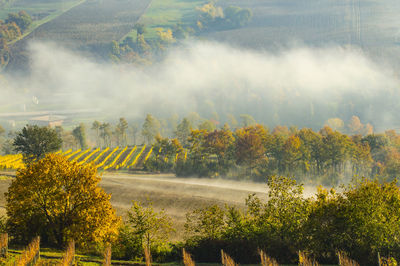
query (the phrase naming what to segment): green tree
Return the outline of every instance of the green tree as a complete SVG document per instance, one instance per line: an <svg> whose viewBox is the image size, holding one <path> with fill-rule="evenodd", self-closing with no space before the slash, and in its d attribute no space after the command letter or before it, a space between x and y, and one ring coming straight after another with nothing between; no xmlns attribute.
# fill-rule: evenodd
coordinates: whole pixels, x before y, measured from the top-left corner
<svg viewBox="0 0 400 266"><path fill-rule="evenodd" d="M72 133L74 137L79 144L82 150L87 148L86 136L86 132L85 125L82 123L81 123L74 129L73 129Z"/></svg>
<svg viewBox="0 0 400 266"><path fill-rule="evenodd" d="M226 224L225 221L225 211L217 205L212 205L205 208L195 210L186 214L186 221L184 226L186 235L192 238L198 239L201 238L216 240L222 237Z"/></svg>
<svg viewBox="0 0 400 266"><path fill-rule="evenodd" d="M233 6L229 6L224 9L225 22L226 21L230 26L235 27L241 27L245 25L251 20L252 14L251 10L247 8L245 9L238 7Z"/></svg>
<svg viewBox="0 0 400 266"><path fill-rule="evenodd" d="M43 127L27 125L17 135L14 139L14 143L13 144L17 152L21 152L23 155L24 161L28 163L43 158L47 153L54 152L60 149L62 144L62 141L55 130L48 127Z"/></svg>
<svg viewBox="0 0 400 266"><path fill-rule="evenodd" d="M134 27L134 28L137 32L137 35L144 35L142 34L146 33L146 29L144 24L140 23L136 23Z"/></svg>
<svg viewBox="0 0 400 266"><path fill-rule="evenodd" d="M133 205L127 214L128 218L127 225L131 228L131 233L139 239L141 247L146 247L150 251L155 245L164 244L168 241L169 235L173 230L171 218L166 215L164 211L158 212L154 211L151 203L148 207L141 206L140 202L133 201Z"/></svg>
<svg viewBox="0 0 400 266"><path fill-rule="evenodd" d="M100 179L97 175L97 168L92 165L80 165L71 162L63 156L50 154L44 158L31 164L25 169L21 169L11 184L6 195L7 204L8 226L15 240L26 243L33 237L39 235L44 242L62 247L68 240L73 239L79 244L84 245L94 242L109 241L117 234L120 219L115 215L115 211L110 203L111 196L107 194L98 185Z"/></svg>
<svg viewBox="0 0 400 266"><path fill-rule="evenodd" d="M147 114L145 121L142 127L142 134L145 138L148 144L152 143L154 139L160 132L160 128L161 126L159 121L153 116L151 114Z"/></svg>
<svg viewBox="0 0 400 266"><path fill-rule="evenodd" d="M121 117L119 120L119 122L116 128L117 132L118 145L127 145L127 137L128 123L125 118Z"/></svg>
<svg viewBox="0 0 400 266"><path fill-rule="evenodd" d="M199 124L198 128L201 130L206 130L204 131L210 132L216 129L216 127L214 123L212 121L208 120L204 120L201 124Z"/></svg>
<svg viewBox="0 0 400 266"><path fill-rule="evenodd" d="M256 124L256 122L254 118L250 115L246 114L242 114L241 116L240 114L241 126L244 127L248 127Z"/></svg>
<svg viewBox="0 0 400 266"><path fill-rule="evenodd" d="M132 126L131 124L130 131L130 132L132 136L133 140L133 144L136 145L137 141L137 136L139 132L139 128L138 128L137 124L133 124Z"/></svg>
<svg viewBox="0 0 400 266"><path fill-rule="evenodd" d="M183 118L182 122L178 125L176 131L175 130L175 135L176 137L183 146L186 146L188 143L188 139L190 135L192 127L190 122L187 118Z"/></svg>
<svg viewBox="0 0 400 266"><path fill-rule="evenodd" d="M101 123L97 120L92 123L92 128L90 128L96 132L96 145L99 146L100 146L100 131Z"/></svg>
<svg viewBox="0 0 400 266"><path fill-rule="evenodd" d="M100 136L103 140L104 146L111 146L111 138L112 134L111 125L108 123L102 123L100 127Z"/></svg>

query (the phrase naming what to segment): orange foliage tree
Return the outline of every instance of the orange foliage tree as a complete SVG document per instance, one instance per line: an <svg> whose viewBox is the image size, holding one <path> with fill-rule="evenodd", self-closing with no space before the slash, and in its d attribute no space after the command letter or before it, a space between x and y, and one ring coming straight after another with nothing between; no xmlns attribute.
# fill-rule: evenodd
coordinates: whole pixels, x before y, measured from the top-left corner
<svg viewBox="0 0 400 266"><path fill-rule="evenodd" d="M110 203L111 196L107 194L98 185L100 179L97 175L96 167L92 165L79 165L75 162L71 162L61 155L50 154L41 160L31 164L25 169L21 169L11 184L6 194L7 204L8 225L11 233L17 241L26 242L36 235L40 235L43 241L61 247L70 239L74 239L76 243L82 245L94 242L110 240L117 234L120 221Z"/></svg>
<svg viewBox="0 0 400 266"><path fill-rule="evenodd" d="M237 163L246 165L251 168L258 164L262 158L266 158L265 153L266 152L265 145L267 137L267 133L265 128L260 125L256 125L238 129L236 132L236 155Z"/></svg>

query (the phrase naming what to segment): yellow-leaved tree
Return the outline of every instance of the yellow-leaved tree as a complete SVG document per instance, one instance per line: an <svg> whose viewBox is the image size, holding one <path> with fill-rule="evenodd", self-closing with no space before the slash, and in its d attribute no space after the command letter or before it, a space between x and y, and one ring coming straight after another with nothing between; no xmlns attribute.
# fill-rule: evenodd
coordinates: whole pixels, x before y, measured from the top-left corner
<svg viewBox="0 0 400 266"><path fill-rule="evenodd" d="M28 242L33 236L41 235L42 242L61 247L69 240L74 240L78 244L83 245L94 242L103 241L112 241L117 234L120 221L110 203L111 196L98 186L100 179L97 175L96 167L90 164L86 165L79 165L75 162L71 162L61 155L49 154L45 158L31 164L25 169L18 170L16 177L10 186L6 195L7 202L8 228L15 240L22 242Z"/></svg>

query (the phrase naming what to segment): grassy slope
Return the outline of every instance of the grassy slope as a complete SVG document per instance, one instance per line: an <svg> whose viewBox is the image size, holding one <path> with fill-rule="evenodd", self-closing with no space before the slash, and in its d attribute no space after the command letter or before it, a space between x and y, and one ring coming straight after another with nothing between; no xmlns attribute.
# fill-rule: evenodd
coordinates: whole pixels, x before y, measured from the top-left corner
<svg viewBox="0 0 400 266"><path fill-rule="evenodd" d="M153 0L143 16L140 18L139 22L146 25L145 39L153 39L157 37L157 28L173 28L177 23L181 23L184 25L192 25L196 20L196 7L201 6L208 1L202 0ZM136 31L132 29L132 31L121 39L121 40L128 36L136 37Z"/></svg>

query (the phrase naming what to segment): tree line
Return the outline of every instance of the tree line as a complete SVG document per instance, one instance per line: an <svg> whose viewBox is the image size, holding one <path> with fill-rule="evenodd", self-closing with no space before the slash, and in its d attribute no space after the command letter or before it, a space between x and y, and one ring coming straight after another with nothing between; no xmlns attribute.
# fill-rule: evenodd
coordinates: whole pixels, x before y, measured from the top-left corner
<svg viewBox="0 0 400 266"><path fill-rule="evenodd" d="M220 176L228 178L250 179L256 181L263 181L270 176L279 175L291 176L304 183L315 183L327 185L334 185L348 182L355 176L377 177L383 180L392 180L398 176L400 169L400 136L393 129L381 134L355 135L346 135L327 126L316 132L308 128L298 129L294 127L277 126L271 131L264 126L257 124L232 130L226 125L220 129L191 129L190 124L186 118L178 125L175 135L175 139L167 139L157 136L153 151L155 155L147 161L145 166L148 170L157 171L170 171L179 176L196 176L213 177ZM180 154L175 160L171 159L176 152Z"/></svg>
<svg viewBox="0 0 400 266"><path fill-rule="evenodd" d="M177 117L162 121L149 113L140 126L138 121L129 121L122 116L116 123L95 121L88 125L82 123L68 131L59 125L54 130L62 141L62 149L84 149L96 147L134 146L146 143L153 145L153 155L144 165L146 170L156 172L172 172L179 176L221 177L236 179L249 179L255 181L262 181L270 176L277 175L291 176L304 183L315 183L327 185L346 183L354 176L377 177L381 179L392 180L400 173L400 135L392 129L376 135L369 124L363 125L355 115L346 126L335 119L318 131L307 128L277 126L271 130L267 127L259 124L249 115L241 115L241 123L230 123L237 126L233 128L228 124L221 125L215 120L202 119L195 112L179 121ZM3 153L14 153L12 142L16 132L10 131L7 136L4 129L0 128L0 141Z"/></svg>

